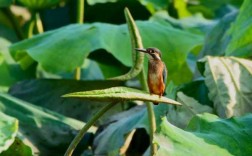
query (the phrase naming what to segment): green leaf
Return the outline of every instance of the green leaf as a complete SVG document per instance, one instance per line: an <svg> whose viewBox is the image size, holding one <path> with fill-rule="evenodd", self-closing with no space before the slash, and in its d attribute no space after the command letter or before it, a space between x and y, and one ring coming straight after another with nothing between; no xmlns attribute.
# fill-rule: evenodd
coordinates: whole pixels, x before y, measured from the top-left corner
<svg viewBox="0 0 252 156"><path fill-rule="evenodd" d="M198 80L185 84L181 85L178 89L178 91L180 91L184 93L186 95L193 98L199 102L200 104L207 105L212 107L213 105L212 100L211 102L208 96L209 91L206 85L204 80Z"/></svg>
<svg viewBox="0 0 252 156"><path fill-rule="evenodd" d="M168 8L170 1L171 0L166 1L168 0L139 0L141 4L145 6L151 13L153 13L160 10L164 10L168 9Z"/></svg>
<svg viewBox="0 0 252 156"><path fill-rule="evenodd" d="M252 83L252 61L244 59L241 59L233 57L212 57L208 56L201 60L200 59L200 63L203 63L205 69L204 70L205 82L209 90L209 97L214 103L214 107L217 113L221 117L225 117L240 116L252 111L252 107L251 103L252 97L251 95L252 91L252 85L248 85Z"/></svg>
<svg viewBox="0 0 252 156"><path fill-rule="evenodd" d="M174 8L176 8L177 12L179 18L183 18L191 16L191 14L187 9L187 1L181 0L178 0L174 1Z"/></svg>
<svg viewBox="0 0 252 156"><path fill-rule="evenodd" d="M35 70L34 66L32 66L25 70L21 69L21 67L17 64L14 61L11 57L8 50L8 46L12 45L11 44L10 42L2 38L0 38L0 73L1 77L0 82L0 87L8 88L8 87L21 80L28 79L35 77Z"/></svg>
<svg viewBox="0 0 252 156"><path fill-rule="evenodd" d="M112 156L119 155L120 151L123 147L125 143L126 137L128 135L134 130L138 128L144 128L148 133L149 129L149 125L148 116L146 109L139 109L133 108L124 113L127 113L123 117L119 115L116 119L117 120L112 120L108 126L101 132L95 137L93 145L95 147L94 154L95 155L110 155ZM160 114L155 113L156 117ZM131 139L127 141L131 142Z"/></svg>
<svg viewBox="0 0 252 156"><path fill-rule="evenodd" d="M162 156L168 155L185 156L185 155L192 156L199 155L210 156L214 155L223 156L231 156L235 155L244 156L248 155L252 152L252 148L250 148L252 144L252 115L250 114L246 116L228 119L221 119L214 115L205 113L205 114L194 117L190 122L188 127L185 131L176 127L170 124L164 117L157 131L157 135L155 137L156 141L159 146L159 151L158 149L157 155Z"/></svg>
<svg viewBox="0 0 252 156"><path fill-rule="evenodd" d="M6 94L0 94L0 110L5 113L18 119L19 121L19 131L31 142L35 145L36 149L33 149L41 155L48 155L51 153L57 152L57 154L62 155L65 151L71 141L75 136L77 130L79 130L84 126L83 122L70 118L64 116L44 108L39 107L18 99ZM90 132L94 132L96 130L95 126L90 129Z"/></svg>
<svg viewBox="0 0 252 156"><path fill-rule="evenodd" d="M233 13L228 14L219 20L217 24L214 26L212 28L207 34L205 38L205 43L203 48L199 56L199 58L201 58L207 55L216 56L224 55L226 49L229 43L230 39L230 34L227 34L227 30L228 30L235 19L237 15L237 12L233 12Z"/></svg>
<svg viewBox="0 0 252 156"><path fill-rule="evenodd" d="M10 156L12 155L15 156L13 155L18 156L32 156L33 154L31 148L23 143L20 139L16 137L15 140L8 150L5 151L0 154L2 156Z"/></svg>
<svg viewBox="0 0 252 156"><path fill-rule="evenodd" d="M28 55L41 64L44 69L51 72L73 71L77 67L81 65L83 61L88 55L91 52L98 49L105 49L126 66L132 66L132 62L130 41L127 28L125 24L121 25L116 25L100 23L96 23L92 24L86 24L82 25L76 24L63 27L59 29L34 36L34 37L15 44L10 47L10 51L15 60L20 61ZM156 22L144 21L140 22L137 22L145 47L150 47L154 45L160 49L163 53L163 59L169 71L169 79L172 79L176 84L184 82L188 82L192 78L192 74L186 62L187 55L193 48L203 43L201 35L196 35L177 29L170 27L169 24L161 24Z"/></svg>
<svg viewBox="0 0 252 156"><path fill-rule="evenodd" d="M61 95L73 92L92 90L95 89L102 89L111 87L120 86L124 85L124 82L118 81L81 81L58 79L36 79L34 80L28 80L20 82L14 85L10 88L9 93L13 96L28 102L54 111L62 114L66 116L72 117L78 119L82 121L88 121L93 114L97 112L101 108L106 104L103 102L95 102L87 101L83 99L62 98ZM126 105L126 109L127 106L124 102L124 107L121 105L117 105L115 106L105 114L104 113L104 117L100 118L99 123L104 122L105 119L112 114L114 114L123 111ZM84 109L87 113L82 113Z"/></svg>
<svg viewBox="0 0 252 156"><path fill-rule="evenodd" d="M13 1L14 0L0 0L0 8L3 7L7 7L11 5Z"/></svg>
<svg viewBox="0 0 252 156"><path fill-rule="evenodd" d="M252 55L252 46L251 44L252 40L251 35L252 37L252 12L250 11L252 8L252 1L250 0L244 0L244 1L240 9L240 11L235 21L232 25L232 26L228 32L228 33L231 37L230 41L225 52L226 55L231 56L248 57Z"/></svg>
<svg viewBox="0 0 252 156"><path fill-rule="evenodd" d="M18 120L5 114L1 112L0 113L0 153L1 153L9 148L14 141L18 131Z"/></svg>
<svg viewBox="0 0 252 156"><path fill-rule="evenodd" d="M54 6L60 2L60 0L34 0L36 1L32 0L16 0L21 3L27 7L31 9L37 10L38 9L42 9L49 8L53 6Z"/></svg>
<svg viewBox="0 0 252 156"><path fill-rule="evenodd" d="M132 101L134 100L149 101L153 102L170 104L180 105L180 103L162 96L162 97L157 96L159 95L150 95L149 93L139 90L131 88L125 87L114 87L110 88L101 90L96 90L81 92L72 93L64 95L62 96L65 97L74 97L83 98L88 100L99 101Z"/></svg>
<svg viewBox="0 0 252 156"><path fill-rule="evenodd" d="M200 104L200 103L193 98L187 96L181 92L178 92L177 95L177 100L183 105L179 107L178 108L174 107L169 108L169 110L167 113L167 117L169 122L176 126L180 128L185 128L188 124L191 119L192 118L197 114L206 113L204 112L213 113L213 109L210 107L209 106Z"/></svg>

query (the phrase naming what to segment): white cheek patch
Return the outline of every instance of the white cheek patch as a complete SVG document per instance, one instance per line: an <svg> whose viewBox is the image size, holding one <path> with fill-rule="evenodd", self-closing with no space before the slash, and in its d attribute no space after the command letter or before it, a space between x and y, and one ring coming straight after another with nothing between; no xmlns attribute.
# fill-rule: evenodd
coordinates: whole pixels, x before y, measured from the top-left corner
<svg viewBox="0 0 252 156"><path fill-rule="evenodd" d="M161 59L159 55L155 55L158 60L162 60Z"/></svg>

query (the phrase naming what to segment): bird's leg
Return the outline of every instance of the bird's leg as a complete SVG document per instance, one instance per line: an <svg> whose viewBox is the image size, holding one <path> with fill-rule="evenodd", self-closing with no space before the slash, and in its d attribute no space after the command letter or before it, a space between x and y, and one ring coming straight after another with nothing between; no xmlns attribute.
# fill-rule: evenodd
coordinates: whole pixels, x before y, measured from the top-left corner
<svg viewBox="0 0 252 156"><path fill-rule="evenodd" d="M160 95L159 93L159 98L163 97L162 96L162 92Z"/></svg>

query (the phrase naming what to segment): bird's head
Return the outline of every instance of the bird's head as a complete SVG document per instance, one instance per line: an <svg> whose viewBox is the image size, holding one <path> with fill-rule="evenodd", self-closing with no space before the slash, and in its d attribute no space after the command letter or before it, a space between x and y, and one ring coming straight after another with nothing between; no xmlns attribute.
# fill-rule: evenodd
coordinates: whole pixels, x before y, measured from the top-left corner
<svg viewBox="0 0 252 156"><path fill-rule="evenodd" d="M149 48L145 49L141 48L135 48L136 51L137 49L137 51L146 53L150 55L152 59L159 60L161 60L161 51L159 49L155 48Z"/></svg>

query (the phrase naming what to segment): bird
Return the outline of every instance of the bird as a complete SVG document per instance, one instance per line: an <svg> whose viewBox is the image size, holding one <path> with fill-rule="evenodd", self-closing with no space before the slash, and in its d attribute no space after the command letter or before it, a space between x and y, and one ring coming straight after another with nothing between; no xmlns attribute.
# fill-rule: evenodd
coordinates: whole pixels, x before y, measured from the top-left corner
<svg viewBox="0 0 252 156"><path fill-rule="evenodd" d="M148 85L149 91L151 95L154 94L159 95L159 97L163 96L165 92L166 83L167 79L167 69L165 64L161 59L161 51L157 48L150 47L145 49L143 48L135 48L136 51L145 53L149 55L148 64ZM155 102L152 104L157 105L159 104Z"/></svg>

